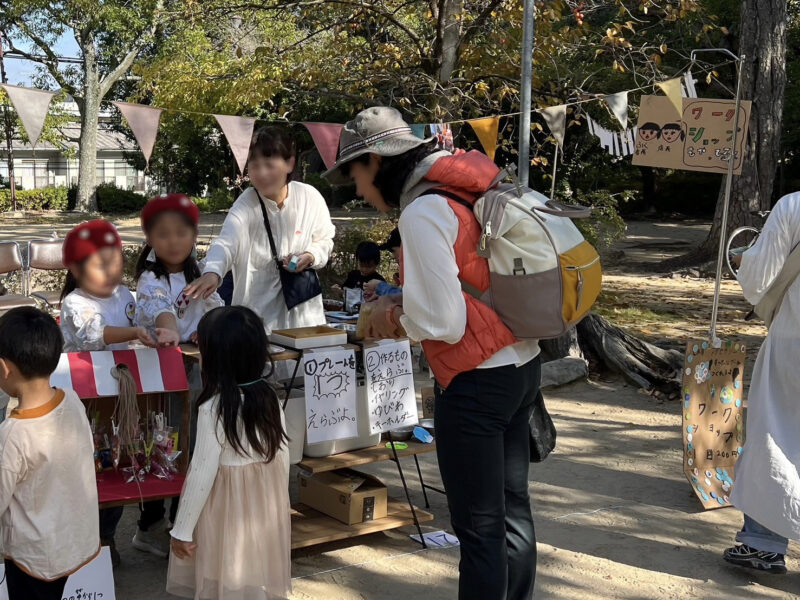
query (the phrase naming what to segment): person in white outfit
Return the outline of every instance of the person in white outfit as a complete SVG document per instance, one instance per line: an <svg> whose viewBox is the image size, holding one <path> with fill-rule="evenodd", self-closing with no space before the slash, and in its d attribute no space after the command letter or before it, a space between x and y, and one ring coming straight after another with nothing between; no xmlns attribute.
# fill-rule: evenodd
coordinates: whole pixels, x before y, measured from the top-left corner
<svg viewBox="0 0 800 600"><path fill-rule="evenodd" d="M785 557L790 539L800 540L800 405L797 396L800 385L800 372L796 365L800 350L800 277L790 285L773 321L755 364L749 392L746 428L746 442L736 468L736 480L730 501L744 513L744 526L735 539L741 544L725 550L724 559L736 565L777 573L786 573ZM754 246L743 254L737 277L747 300L754 305L760 302L778 276L792 250L800 244L800 192L782 197L775 206Z"/></svg>
<svg viewBox="0 0 800 600"><path fill-rule="evenodd" d="M256 132L251 143L247 169L252 186L241 194L228 213L219 236L212 243L206 258L202 276L187 286L185 293L193 298L206 298L216 291L227 271L232 270L234 283L232 304L246 306L262 317L267 330L322 325L326 323L321 293L292 308L287 307L277 264L278 260L290 271L300 273L308 269L320 269L326 265L333 247L335 228L331 221L328 208L322 195L312 186L290 180L295 164L296 144L288 134L276 128L263 128ZM267 231L267 224L271 229L277 255L273 254Z"/></svg>

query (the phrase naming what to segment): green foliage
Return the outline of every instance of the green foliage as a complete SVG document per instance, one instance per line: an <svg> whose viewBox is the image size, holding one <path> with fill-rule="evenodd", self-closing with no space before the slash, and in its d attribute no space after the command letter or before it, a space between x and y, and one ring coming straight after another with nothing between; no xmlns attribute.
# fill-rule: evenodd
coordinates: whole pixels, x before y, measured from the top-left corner
<svg viewBox="0 0 800 600"><path fill-rule="evenodd" d="M17 202L18 210L30 211L51 210L66 210L68 205L68 190L65 186L57 187L42 188L30 190L16 190ZM11 210L11 194L10 189L2 189L0 192L0 211L6 211Z"/></svg>
<svg viewBox="0 0 800 600"><path fill-rule="evenodd" d="M194 197L193 199L202 212L215 212L229 209L232 205L235 199L231 191L224 188L219 188L212 191L208 197Z"/></svg>
<svg viewBox="0 0 800 600"><path fill-rule="evenodd" d="M574 221L578 228L587 240L599 250L607 249L616 241L624 237L626 230L626 225L619 211L619 205L632 199L633 193L627 190L614 195L607 190L596 190L586 193L578 191L573 199L575 203L593 208L592 217L585 219L578 219Z"/></svg>
<svg viewBox="0 0 800 600"><path fill-rule="evenodd" d="M97 200L99 212L113 214L136 213L142 210L148 199L145 195L139 194L131 191L118 188L113 184L109 183L103 183L97 186Z"/></svg>

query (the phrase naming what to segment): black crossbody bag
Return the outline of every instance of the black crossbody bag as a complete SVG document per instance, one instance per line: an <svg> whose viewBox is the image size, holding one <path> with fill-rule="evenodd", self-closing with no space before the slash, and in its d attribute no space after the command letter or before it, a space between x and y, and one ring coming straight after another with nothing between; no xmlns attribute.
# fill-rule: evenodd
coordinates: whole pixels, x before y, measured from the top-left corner
<svg viewBox="0 0 800 600"><path fill-rule="evenodd" d="M285 269L278 255L265 204L258 191L254 189L258 198L270 246L280 277L282 290L286 305L289 310L322 294L319 278L315 270L310 268L298 273Z"/></svg>

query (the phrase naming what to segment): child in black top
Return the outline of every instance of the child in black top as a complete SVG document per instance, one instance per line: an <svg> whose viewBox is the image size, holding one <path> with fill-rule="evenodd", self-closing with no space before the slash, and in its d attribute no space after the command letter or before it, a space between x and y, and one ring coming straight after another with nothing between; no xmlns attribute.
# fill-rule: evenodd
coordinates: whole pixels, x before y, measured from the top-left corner
<svg viewBox="0 0 800 600"><path fill-rule="evenodd" d="M359 268L350 272L347 278L341 287L344 288L357 288L361 289L365 283L377 279L381 281L386 281L377 271L379 265L381 260L380 248L376 243L366 241L360 243L356 249L355 255L358 262Z"/></svg>

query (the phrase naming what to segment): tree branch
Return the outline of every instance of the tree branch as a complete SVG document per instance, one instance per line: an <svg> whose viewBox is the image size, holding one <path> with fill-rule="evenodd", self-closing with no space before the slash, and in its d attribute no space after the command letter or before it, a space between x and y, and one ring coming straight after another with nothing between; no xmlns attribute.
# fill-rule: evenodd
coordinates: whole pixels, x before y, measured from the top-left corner
<svg viewBox="0 0 800 600"><path fill-rule="evenodd" d="M499 7L503 0L492 0L489 4L475 19L468 30L463 34L460 44L460 48L470 43L477 33L482 29L484 24L488 19L493 11Z"/></svg>
<svg viewBox="0 0 800 600"><path fill-rule="evenodd" d="M58 57L52 50L43 38L31 30L26 23L21 21L13 23L41 50L45 57L38 57L15 46L9 37L5 37L9 44L10 50L19 54L31 61L43 65L47 69L49 73L66 92L72 95L77 95L77 90L58 69Z"/></svg>
<svg viewBox="0 0 800 600"><path fill-rule="evenodd" d="M158 20L156 16L161 10L163 6L162 2L158 2L153 11L153 21L151 27L147 30L143 31L134 43L132 48L114 69L101 78L100 82L100 98L104 98L111 88L130 68L147 43L150 36L154 35L158 26Z"/></svg>

